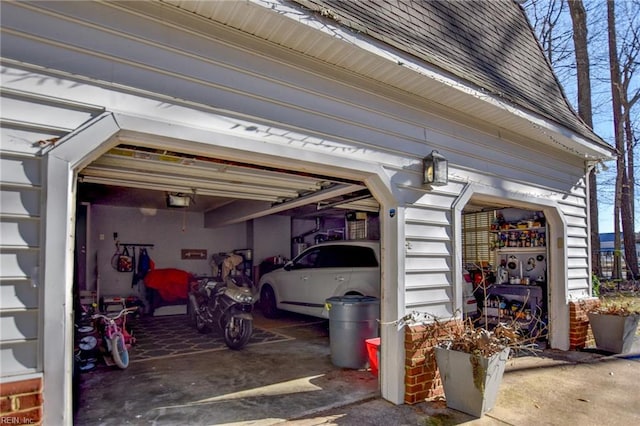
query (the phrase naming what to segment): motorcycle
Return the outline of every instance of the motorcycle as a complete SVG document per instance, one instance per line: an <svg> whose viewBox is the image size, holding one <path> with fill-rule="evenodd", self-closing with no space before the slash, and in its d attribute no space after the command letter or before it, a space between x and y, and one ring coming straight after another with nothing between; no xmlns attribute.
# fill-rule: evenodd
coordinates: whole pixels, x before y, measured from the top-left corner
<svg viewBox="0 0 640 426"><path fill-rule="evenodd" d="M251 337L253 329L253 318L252 314L253 306L257 299L257 292L253 283L247 276L243 275L234 276L230 275L225 278L218 277L201 279L189 290L188 315L189 321L200 333L205 333L213 329L220 331L226 344L230 349L237 350L245 346Z"/></svg>

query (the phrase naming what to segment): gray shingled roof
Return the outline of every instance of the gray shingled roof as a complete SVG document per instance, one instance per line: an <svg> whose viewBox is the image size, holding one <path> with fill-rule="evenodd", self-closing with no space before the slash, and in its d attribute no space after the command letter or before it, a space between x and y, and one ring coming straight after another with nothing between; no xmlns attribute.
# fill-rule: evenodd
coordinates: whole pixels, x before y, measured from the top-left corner
<svg viewBox="0 0 640 426"><path fill-rule="evenodd" d="M343 0L293 0L297 3L347 27L385 43L421 59L445 72L469 82L486 92L564 126L594 142L609 147L582 122L568 102L551 68L543 54L522 8L513 0L455 1L415 0L369 0L365 1Z"/></svg>

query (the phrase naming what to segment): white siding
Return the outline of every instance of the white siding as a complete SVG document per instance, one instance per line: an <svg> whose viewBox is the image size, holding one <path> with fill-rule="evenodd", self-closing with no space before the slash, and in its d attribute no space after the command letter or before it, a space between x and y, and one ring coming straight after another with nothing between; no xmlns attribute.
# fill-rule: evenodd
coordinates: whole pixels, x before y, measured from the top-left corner
<svg viewBox="0 0 640 426"><path fill-rule="evenodd" d="M37 340L24 340L20 342L6 342L0 345L0 358L2 365L2 371L3 377L16 375L35 371L38 364L38 360L39 344Z"/></svg>
<svg viewBox="0 0 640 426"><path fill-rule="evenodd" d="M0 153L0 272L0 370L5 374L13 374L34 372L38 370L37 354L39 314L39 291L36 280L40 263L40 248L41 222L40 218L41 206L41 166L40 159L28 153L30 144L25 144L25 154L15 152L20 145L11 145L13 153L5 151L4 139Z"/></svg>
<svg viewBox="0 0 640 426"><path fill-rule="evenodd" d="M405 279L405 306L406 312L417 311L443 318L452 317L455 311L455 292L452 262L452 252L453 238L451 230L451 206L455 198L450 194L443 193L436 195L437 191L426 193L418 185L414 190L404 187L403 195L408 202L405 209L405 257L404 261Z"/></svg>
<svg viewBox="0 0 640 426"><path fill-rule="evenodd" d="M3 91L0 100L1 137L0 154L0 357L0 371L5 375L14 375L41 371L39 347L42 343L39 334L42 308L40 304L43 281L40 276L42 236L43 169L41 153L44 147L90 118L95 108L85 108L77 103L35 93L38 87L32 87L28 90L17 90L9 83L20 81L27 77L23 74L18 78L18 71L3 67ZM33 83L43 81L30 74Z"/></svg>
<svg viewBox="0 0 640 426"><path fill-rule="evenodd" d="M571 189L571 196L559 201L563 213L567 224L567 234L566 245L567 253L568 299L579 299L590 296L591 283L589 281L590 272L589 249L589 232L587 220L587 210L586 189L584 179L579 179Z"/></svg>

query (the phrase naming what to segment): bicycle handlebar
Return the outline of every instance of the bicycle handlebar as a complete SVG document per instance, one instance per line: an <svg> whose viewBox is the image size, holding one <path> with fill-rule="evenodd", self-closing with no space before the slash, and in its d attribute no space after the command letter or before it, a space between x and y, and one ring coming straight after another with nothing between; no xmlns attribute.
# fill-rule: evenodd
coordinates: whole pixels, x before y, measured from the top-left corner
<svg viewBox="0 0 640 426"><path fill-rule="evenodd" d="M119 318L124 315L131 313L137 310L139 308L137 307L132 307L128 308L125 308L120 311L116 316L112 317L102 314L95 314L91 317L94 319L101 318L108 320L115 320Z"/></svg>

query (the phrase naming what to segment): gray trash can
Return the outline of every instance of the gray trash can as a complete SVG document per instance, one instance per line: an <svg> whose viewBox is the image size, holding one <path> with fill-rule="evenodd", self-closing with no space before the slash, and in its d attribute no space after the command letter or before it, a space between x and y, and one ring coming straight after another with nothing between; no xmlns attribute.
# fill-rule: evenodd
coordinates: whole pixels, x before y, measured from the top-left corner
<svg viewBox="0 0 640 426"><path fill-rule="evenodd" d="M329 326L331 358L333 364L338 367L358 369L366 368L368 361L368 356L365 339L379 337L377 319L380 318L380 300L374 297L349 295L351 296L333 297L325 300L329 313Z"/></svg>

